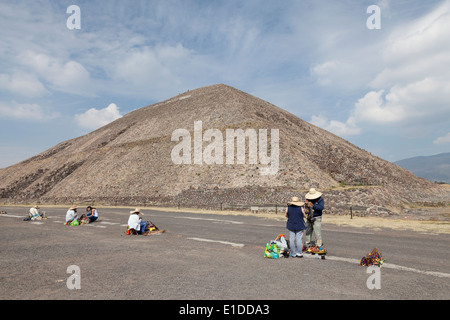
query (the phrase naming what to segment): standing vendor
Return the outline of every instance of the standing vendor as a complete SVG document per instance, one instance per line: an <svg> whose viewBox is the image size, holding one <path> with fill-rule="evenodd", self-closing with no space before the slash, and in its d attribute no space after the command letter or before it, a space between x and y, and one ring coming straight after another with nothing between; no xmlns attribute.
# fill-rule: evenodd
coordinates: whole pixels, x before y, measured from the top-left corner
<svg viewBox="0 0 450 320"><path fill-rule="evenodd" d="M288 218L287 222L286 227L289 231L290 237L290 248L292 257L296 257L303 258L302 250L303 248L302 243L303 231L306 229L304 220L305 214L303 207L305 203L300 201L297 197L293 197L291 202L288 202L288 205L286 209L286 217Z"/></svg>
<svg viewBox="0 0 450 320"><path fill-rule="evenodd" d="M324 200L322 197L322 193L313 188L312 187L305 196L305 203L307 219L306 220L305 242L305 246L308 247L312 245L311 240L312 233L314 232L316 239L316 243L319 247L323 245L321 231L322 213L324 209Z"/></svg>

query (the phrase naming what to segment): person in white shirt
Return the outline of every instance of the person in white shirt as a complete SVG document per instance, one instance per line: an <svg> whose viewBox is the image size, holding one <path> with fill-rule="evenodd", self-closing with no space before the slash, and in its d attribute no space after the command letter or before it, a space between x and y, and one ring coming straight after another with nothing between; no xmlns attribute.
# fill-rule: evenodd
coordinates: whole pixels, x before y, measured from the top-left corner
<svg viewBox="0 0 450 320"><path fill-rule="evenodd" d="M142 215L143 215L137 207L134 211L130 211L130 215L128 221L128 228L130 229L134 229L138 234L142 234L146 231L147 222L142 221L141 216Z"/></svg>
<svg viewBox="0 0 450 320"><path fill-rule="evenodd" d="M36 220L41 220L42 218L41 213L39 211L40 207L37 205L36 205L31 208L30 208L29 212L29 216L33 221Z"/></svg>
<svg viewBox="0 0 450 320"><path fill-rule="evenodd" d="M66 214L66 224L69 224L78 218L77 215L77 207L78 206L74 205L70 207Z"/></svg>
<svg viewBox="0 0 450 320"><path fill-rule="evenodd" d="M89 218L89 223L91 223L97 220L98 218L98 213L97 209L90 206L89 205L86 209L87 212L86 217Z"/></svg>

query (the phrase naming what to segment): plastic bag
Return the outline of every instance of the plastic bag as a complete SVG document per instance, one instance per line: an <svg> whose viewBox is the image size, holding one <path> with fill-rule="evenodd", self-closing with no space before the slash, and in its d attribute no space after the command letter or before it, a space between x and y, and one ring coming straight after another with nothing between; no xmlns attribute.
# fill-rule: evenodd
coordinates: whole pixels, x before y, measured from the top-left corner
<svg viewBox="0 0 450 320"><path fill-rule="evenodd" d="M274 259L278 259L280 255L279 252L279 250L276 244L272 243L267 243L265 249L265 257Z"/></svg>
<svg viewBox="0 0 450 320"><path fill-rule="evenodd" d="M79 225L79 221L77 220L73 220L70 224L70 226L78 226Z"/></svg>

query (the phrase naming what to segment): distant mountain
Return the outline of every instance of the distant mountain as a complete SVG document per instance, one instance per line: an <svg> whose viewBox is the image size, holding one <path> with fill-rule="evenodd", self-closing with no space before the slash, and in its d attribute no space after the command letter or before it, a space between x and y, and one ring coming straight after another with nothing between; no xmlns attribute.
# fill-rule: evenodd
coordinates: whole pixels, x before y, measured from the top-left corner
<svg viewBox="0 0 450 320"><path fill-rule="evenodd" d="M414 174L420 177L424 178L433 182L443 182L450 183L450 153L442 153L437 155L429 156L421 156L400 160L394 163L410 171Z"/></svg>

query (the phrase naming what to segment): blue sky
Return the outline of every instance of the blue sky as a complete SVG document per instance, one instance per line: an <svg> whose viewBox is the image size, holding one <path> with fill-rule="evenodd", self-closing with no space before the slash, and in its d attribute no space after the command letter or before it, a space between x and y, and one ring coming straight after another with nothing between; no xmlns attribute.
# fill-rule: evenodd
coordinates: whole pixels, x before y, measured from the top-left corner
<svg viewBox="0 0 450 320"><path fill-rule="evenodd" d="M134 110L169 98L177 94L211 84L224 83L268 101L303 119L338 135L373 154L390 161L421 155L450 152L450 1L372 0L368 1L332 0L315 1L217 0L205 1L171 0L59 1L2 1L0 8L0 168L11 165L45 150L61 142L87 133ZM81 30L68 29L66 23L71 14L66 12L70 5L77 5L81 11ZM371 4L380 7L381 29L368 29L366 21L372 15L366 11Z"/></svg>

